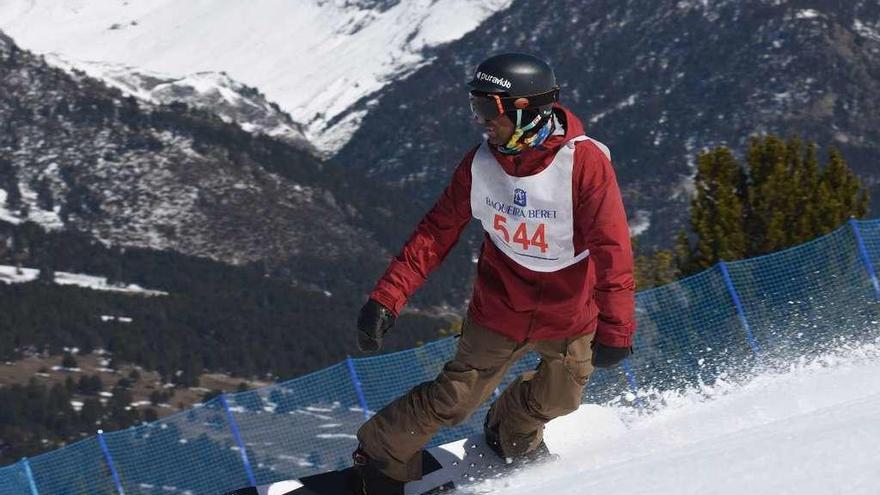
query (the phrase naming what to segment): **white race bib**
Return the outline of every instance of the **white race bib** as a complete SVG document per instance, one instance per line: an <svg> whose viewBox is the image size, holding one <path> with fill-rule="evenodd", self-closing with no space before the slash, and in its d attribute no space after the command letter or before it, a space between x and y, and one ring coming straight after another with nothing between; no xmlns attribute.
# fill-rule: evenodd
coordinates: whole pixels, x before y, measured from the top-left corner
<svg viewBox="0 0 880 495"><path fill-rule="evenodd" d="M585 259L589 254L588 250L575 254L573 239L573 180L572 176L575 142L590 139L579 135L561 147L550 165L537 174L525 177L510 176L505 172L484 143L475 154L472 164L471 208L473 216L481 222L484 229L497 247L518 264L533 271L546 272L557 271ZM606 146L596 142L602 151L608 154Z"/></svg>

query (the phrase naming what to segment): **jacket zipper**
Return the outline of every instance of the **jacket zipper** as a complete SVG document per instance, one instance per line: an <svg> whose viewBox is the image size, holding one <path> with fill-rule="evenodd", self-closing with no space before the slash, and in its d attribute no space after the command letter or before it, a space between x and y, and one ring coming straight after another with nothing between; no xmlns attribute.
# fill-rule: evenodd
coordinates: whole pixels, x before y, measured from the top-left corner
<svg viewBox="0 0 880 495"><path fill-rule="evenodd" d="M544 281L543 275L539 275L539 290L537 299L537 303L535 309L532 314L527 331L525 340L529 340L531 336L533 329L535 319L541 305L543 297Z"/></svg>

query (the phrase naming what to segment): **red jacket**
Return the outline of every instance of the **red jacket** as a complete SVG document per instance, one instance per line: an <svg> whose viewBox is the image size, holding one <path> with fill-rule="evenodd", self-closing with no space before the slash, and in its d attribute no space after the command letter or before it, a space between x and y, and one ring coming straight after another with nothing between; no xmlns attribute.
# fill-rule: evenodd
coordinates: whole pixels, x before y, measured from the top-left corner
<svg viewBox="0 0 880 495"><path fill-rule="evenodd" d="M560 339L597 331L596 340L608 346L626 347L631 345L635 329L633 259L626 216L614 171L610 161L592 141L579 141L575 147L573 176L574 200L574 240L576 253L589 248L591 255L576 264L554 272L532 271L518 264L498 249L488 237L484 237L468 315L476 324L522 342L528 339ZM414 291L423 284L432 270L442 262L470 220L471 163L477 148L466 155L455 171L451 181L433 208L428 212L375 287L371 297L398 315ZM529 148L516 155L506 155L493 151L494 156L509 175L526 176L538 173L550 164L561 145L585 132L578 117L559 105L555 112L565 129L565 136L551 136L541 148Z"/></svg>

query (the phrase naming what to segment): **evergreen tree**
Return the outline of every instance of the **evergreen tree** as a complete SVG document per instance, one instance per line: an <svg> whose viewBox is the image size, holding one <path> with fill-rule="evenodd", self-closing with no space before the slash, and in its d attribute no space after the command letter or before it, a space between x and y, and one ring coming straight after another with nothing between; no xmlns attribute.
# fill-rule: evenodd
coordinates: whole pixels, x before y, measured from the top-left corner
<svg viewBox="0 0 880 495"><path fill-rule="evenodd" d="M81 394L88 395L97 395L103 388L103 383L99 376L95 375L91 375L89 376L82 376L79 381L77 389Z"/></svg>
<svg viewBox="0 0 880 495"><path fill-rule="evenodd" d="M817 198L820 174L820 168L817 153L817 147L815 143L808 143L804 148L802 161L800 163L800 172L798 176L799 181L797 185L798 191L798 200L795 206L796 213L791 225L792 237L789 241L793 244L801 244L815 237L818 220L820 202Z"/></svg>
<svg viewBox="0 0 880 495"><path fill-rule="evenodd" d="M65 368L70 369L77 368L78 364L74 356L69 353L65 353L62 359L61 366Z"/></svg>
<svg viewBox="0 0 880 495"><path fill-rule="evenodd" d="M818 187L819 191L818 198L823 201L818 204L817 225L821 232L829 232L851 217L859 218L867 214L868 206L868 200L867 191L862 189L860 180L848 167L839 150L832 148L829 152L827 164L822 172Z"/></svg>
<svg viewBox="0 0 880 495"><path fill-rule="evenodd" d="M131 393L123 388L117 386L112 389L112 396L108 402L108 408L109 420L114 430L125 428L134 424L139 420L139 413L131 407L132 397Z"/></svg>
<svg viewBox="0 0 880 495"><path fill-rule="evenodd" d="M77 388L77 386L72 377L68 375L65 380L65 386L66 390L70 393L73 393Z"/></svg>
<svg viewBox="0 0 880 495"><path fill-rule="evenodd" d="M50 182L45 178L36 183L37 204L40 209L47 211L53 211L54 207L54 196L51 187Z"/></svg>
<svg viewBox="0 0 880 495"><path fill-rule="evenodd" d="M53 284L55 281L55 271L48 259L43 259L40 264L39 269L38 281L45 284Z"/></svg>
<svg viewBox="0 0 880 495"><path fill-rule="evenodd" d="M713 265L719 260L735 260L743 257L747 247L743 221L744 215L740 189L743 171L728 148L720 147L714 150L703 153L698 157L697 174L695 181L697 194L692 203L691 210L691 223L697 239L691 262L691 269L704 269Z"/></svg>
<svg viewBox="0 0 880 495"><path fill-rule="evenodd" d="M17 174L12 162L0 156L0 188L6 192L5 207L11 211L19 211L23 206L22 195L19 187Z"/></svg>
<svg viewBox="0 0 880 495"><path fill-rule="evenodd" d="M649 255L640 255L635 257L635 277L636 287L642 290L667 284L673 282L680 276L680 272L675 253L670 250L658 250Z"/></svg>
<svg viewBox="0 0 880 495"><path fill-rule="evenodd" d="M84 399L83 406L80 412L80 420L84 423L87 428L87 431L98 425L100 420L104 414L104 409L99 399L91 397Z"/></svg>
<svg viewBox="0 0 880 495"><path fill-rule="evenodd" d="M780 138L771 135L764 138L753 138L747 153L748 173L749 177L746 212L746 226L748 234L749 244L745 254L749 256L771 252L787 245L787 213L791 208L791 195L787 189L791 186L787 160L788 148Z"/></svg>
<svg viewBox="0 0 880 495"><path fill-rule="evenodd" d="M691 220L694 242L683 232L679 234L676 244L676 263L683 273L693 273L709 267L718 261L739 259L768 253L803 243L831 231L851 217L863 217L868 211L868 195L858 178L847 165L837 149L829 150L827 166L820 168L817 156L817 145L794 138L784 141L775 135L752 138L746 153L747 168L740 167L728 149L721 148L699 155L696 182L697 194L691 205Z"/></svg>

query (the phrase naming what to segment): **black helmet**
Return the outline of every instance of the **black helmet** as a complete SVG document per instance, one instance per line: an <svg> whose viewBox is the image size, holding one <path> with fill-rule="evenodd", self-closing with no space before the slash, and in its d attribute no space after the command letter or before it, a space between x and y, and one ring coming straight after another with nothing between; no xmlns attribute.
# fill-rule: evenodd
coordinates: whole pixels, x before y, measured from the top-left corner
<svg viewBox="0 0 880 495"><path fill-rule="evenodd" d="M507 53L490 57L477 66L472 80L468 83L471 89L472 99L472 108L475 115L482 118L491 118L504 113L511 113L516 110L535 109L547 110L558 98L559 88L553 70L546 62L534 56L521 53Z"/></svg>
<svg viewBox="0 0 880 495"><path fill-rule="evenodd" d="M517 153L527 146L532 147L538 146L553 132L554 126L552 105L558 100L559 88L552 68L544 61L531 55L519 53L508 53L494 56L487 59L478 66L472 79L469 83L471 110L476 119L486 121L505 116L515 125L515 132L507 143L498 147L502 153Z"/></svg>
<svg viewBox="0 0 880 495"><path fill-rule="evenodd" d="M520 53L507 53L490 57L481 63L477 68L473 78L469 84L472 90L483 93L506 93L506 96L529 96L542 94L558 90L555 74L550 66L544 61L531 55Z"/></svg>

